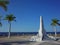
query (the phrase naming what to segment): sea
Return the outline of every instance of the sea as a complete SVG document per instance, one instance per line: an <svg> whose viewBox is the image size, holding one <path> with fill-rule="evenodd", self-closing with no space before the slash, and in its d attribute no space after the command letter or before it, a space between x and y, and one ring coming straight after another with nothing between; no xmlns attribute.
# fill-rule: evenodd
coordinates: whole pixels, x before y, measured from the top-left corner
<svg viewBox="0 0 60 45"><path fill-rule="evenodd" d="M18 35L16 36L21 35L35 35L39 33L37 32L11 32L11 34L10 32L11 36L15 36ZM8 32L0 32L0 36L8 36ZM48 34L55 34L55 32L45 32ZM57 32L57 34L60 34L60 32Z"/></svg>

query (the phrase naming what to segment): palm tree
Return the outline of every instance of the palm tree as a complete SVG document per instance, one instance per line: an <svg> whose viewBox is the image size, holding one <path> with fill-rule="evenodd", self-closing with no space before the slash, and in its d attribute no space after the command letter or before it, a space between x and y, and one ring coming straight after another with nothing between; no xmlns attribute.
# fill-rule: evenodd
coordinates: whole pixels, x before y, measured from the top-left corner
<svg viewBox="0 0 60 45"><path fill-rule="evenodd" d="M2 16L0 16L0 27L2 26L1 19L2 21Z"/></svg>
<svg viewBox="0 0 60 45"><path fill-rule="evenodd" d="M9 1L7 0L0 0L0 6L3 7L4 10L7 11L7 6L9 3ZM0 26L2 26L2 24L1 20L2 16L0 14Z"/></svg>
<svg viewBox="0 0 60 45"><path fill-rule="evenodd" d="M0 6L3 7L4 10L7 11L7 4L9 4L9 1L7 0L0 0ZM0 26L2 26L2 24L1 20L2 16L0 14Z"/></svg>
<svg viewBox="0 0 60 45"><path fill-rule="evenodd" d="M58 22L59 22L59 20L55 18L53 20L52 18L52 23L50 24L54 27L55 35L55 39L57 35L56 30L57 32L56 26L59 25L60 25Z"/></svg>
<svg viewBox="0 0 60 45"><path fill-rule="evenodd" d="M5 20L7 20L9 24L9 29L8 38L10 38L11 26L11 22L16 20L15 19L16 17L12 14L8 14L10 15L6 15Z"/></svg>
<svg viewBox="0 0 60 45"><path fill-rule="evenodd" d="M9 1L7 0L0 0L0 6L3 7L4 10L7 11L7 6L9 3Z"/></svg>

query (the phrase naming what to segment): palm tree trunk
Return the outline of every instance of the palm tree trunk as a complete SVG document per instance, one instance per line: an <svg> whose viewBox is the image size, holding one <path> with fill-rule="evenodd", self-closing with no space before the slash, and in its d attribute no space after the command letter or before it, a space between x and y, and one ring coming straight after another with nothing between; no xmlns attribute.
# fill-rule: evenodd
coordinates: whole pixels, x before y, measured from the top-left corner
<svg viewBox="0 0 60 45"><path fill-rule="evenodd" d="M11 22L9 22L9 31L8 38L10 38L11 28Z"/></svg>
<svg viewBox="0 0 60 45"><path fill-rule="evenodd" d="M55 30L55 40L57 36L57 31L56 33L57 30L55 26L54 28Z"/></svg>

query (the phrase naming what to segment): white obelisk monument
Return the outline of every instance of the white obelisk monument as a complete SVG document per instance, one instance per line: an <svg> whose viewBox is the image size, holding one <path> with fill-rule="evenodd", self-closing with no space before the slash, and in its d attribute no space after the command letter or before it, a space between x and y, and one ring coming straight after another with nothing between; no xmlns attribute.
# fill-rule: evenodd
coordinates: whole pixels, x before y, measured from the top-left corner
<svg viewBox="0 0 60 45"><path fill-rule="evenodd" d="M38 33L39 38L40 36L40 41L44 40L43 39L44 31L43 20L41 15L40 18L40 27Z"/></svg>
<svg viewBox="0 0 60 45"><path fill-rule="evenodd" d="M44 30L43 18L44 17L40 16L40 27L37 35L32 37L31 36L31 41L35 41L40 42L44 40L54 40L54 38L52 38L48 36L47 36L45 28Z"/></svg>

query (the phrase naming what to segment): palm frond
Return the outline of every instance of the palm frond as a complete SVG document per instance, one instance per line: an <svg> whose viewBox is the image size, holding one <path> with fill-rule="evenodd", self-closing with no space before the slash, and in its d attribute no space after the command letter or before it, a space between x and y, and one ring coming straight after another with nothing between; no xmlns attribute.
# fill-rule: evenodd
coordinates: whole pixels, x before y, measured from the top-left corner
<svg viewBox="0 0 60 45"><path fill-rule="evenodd" d="M2 24L0 21L0 26L1 28Z"/></svg>
<svg viewBox="0 0 60 45"><path fill-rule="evenodd" d="M60 23L56 23L59 25L60 27Z"/></svg>
<svg viewBox="0 0 60 45"><path fill-rule="evenodd" d="M7 0L0 0L0 6L3 7L4 10L7 11L7 6L9 3L9 1Z"/></svg>
<svg viewBox="0 0 60 45"><path fill-rule="evenodd" d="M8 14L10 15L6 15L5 20L11 21L15 21L15 17L16 18L13 14Z"/></svg>
<svg viewBox="0 0 60 45"><path fill-rule="evenodd" d="M57 18L53 18L55 19L52 19L52 21L51 25L55 26L59 24L58 23L60 20L57 19Z"/></svg>
<svg viewBox="0 0 60 45"><path fill-rule="evenodd" d="M57 24L53 22L51 24L52 26L56 26Z"/></svg>

